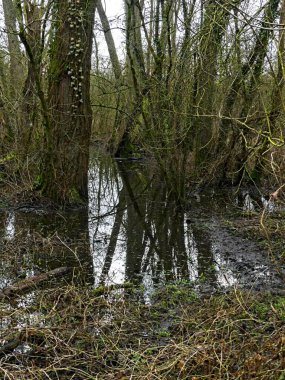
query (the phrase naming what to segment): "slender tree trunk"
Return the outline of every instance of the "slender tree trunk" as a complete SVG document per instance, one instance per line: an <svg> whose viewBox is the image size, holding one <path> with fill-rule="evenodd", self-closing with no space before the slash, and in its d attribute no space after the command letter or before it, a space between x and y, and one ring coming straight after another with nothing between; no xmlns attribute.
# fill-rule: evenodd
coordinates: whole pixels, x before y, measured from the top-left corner
<svg viewBox="0 0 285 380"><path fill-rule="evenodd" d="M115 77L118 80L121 76L122 72L121 67L117 53L115 45L110 26L109 21L106 15L104 8L103 8L101 0L97 0L97 9L102 25L109 54L113 69Z"/></svg>
<svg viewBox="0 0 285 380"><path fill-rule="evenodd" d="M10 94L12 97L19 96L21 92L21 88L23 81L24 73L21 58L22 57L16 24L17 19L16 12L16 8L12 0L2 0L3 7L5 24L5 28L7 33L8 45L9 54L10 86Z"/></svg>
<svg viewBox="0 0 285 380"><path fill-rule="evenodd" d="M21 141L20 148L25 157L26 157L32 144L32 136L36 128L39 114L38 109L38 103L36 79L36 72L34 66L29 59L28 64L28 71L23 90L22 113L22 118L21 116L22 124L19 133L19 140ZM29 2L25 2L26 34L26 38L29 45L36 64L36 70L38 70L39 75L42 76L41 71L41 44L42 22L42 8L35 3Z"/></svg>
<svg viewBox="0 0 285 380"><path fill-rule="evenodd" d="M276 131L277 122L280 116L284 113L285 109L284 96L283 94L285 82L285 0L282 0L280 14L280 22L279 20L280 27L278 47L277 58L277 72L271 98L271 109L267 121L267 125L264 129L268 131L265 136L262 137L258 151L257 160L254 171L257 178L261 176L263 170L266 162L266 152L270 147L273 141L274 135ZM281 134L282 137L282 131Z"/></svg>
<svg viewBox="0 0 285 380"><path fill-rule="evenodd" d="M197 165L201 163L208 157L210 149L213 145L214 135L214 123L215 107L214 103L216 86L215 83L217 75L218 55L222 48L221 44L227 28L230 18L231 10L240 3L240 0L236 0L228 4L228 0L223 0L218 6L214 0L207 0L205 3L205 9L203 14L201 9L201 15L203 22L201 27L199 45L198 44L196 67L194 71L194 77L193 96L192 100L193 106L193 112L196 116L193 121L194 127L194 146Z"/></svg>
<svg viewBox="0 0 285 380"><path fill-rule="evenodd" d="M254 129L247 126L235 125L235 117L246 121L253 103L261 77L268 48L272 34L272 28L267 26L272 26L277 16L280 0L269 0L264 11L263 21L260 30L256 35L255 42L252 49L248 55L246 62L243 64L232 83L226 98L223 113L226 117L222 120L220 130L216 155L221 157L219 167L220 178L222 182L227 179L227 172L233 171L236 173L235 178L231 179L234 184L238 184L243 177L245 164L251 151L246 145L250 135ZM242 91L242 106L236 107L237 100ZM234 157L233 152L236 153Z"/></svg>
<svg viewBox="0 0 285 380"><path fill-rule="evenodd" d="M22 59L23 56L21 52L16 23L17 21L16 7L12 0L3 0L2 2L4 14L5 29L7 34L9 57L9 74L7 82L7 92L4 97L9 99L4 111L7 130L7 136L9 141L15 140L17 136L17 125L21 119L20 112L11 112L10 105L15 110L14 104L19 101L22 91L24 73L24 69Z"/></svg>
<svg viewBox="0 0 285 380"><path fill-rule="evenodd" d="M126 42L127 64L127 69L126 82L130 82L130 87L134 90L129 92L128 104L125 105L128 111L131 116L128 120L120 142L115 153L116 157L127 155L131 152L130 143L130 135L137 116L141 114L142 106L142 99L145 92L146 78L146 71L144 59L144 54L142 44L141 31L140 27L141 25L140 12L141 6L139 0L126 0L124 1L126 16Z"/></svg>
<svg viewBox="0 0 285 380"><path fill-rule="evenodd" d="M97 9L101 22L105 37L110 59L112 65L113 71L116 81L115 85L117 92L116 106L118 110L122 107L125 107L126 100L124 96L125 91L119 91L124 84L125 79L122 75L122 69L117 52L114 41L109 21L107 17L101 0L97 0ZM117 131L120 127L124 125L124 118L121 112L117 111L115 117L113 130L115 135L115 131ZM115 136L114 138L110 147L111 151L115 149ZM114 143L114 147L112 146Z"/></svg>
<svg viewBox="0 0 285 380"><path fill-rule="evenodd" d="M283 97L283 92L285 81L285 0L282 0L281 8L280 13L280 27L278 49L277 55L278 54L277 60L278 64L277 74L275 80L275 84L272 93L272 98L271 111L269 116L270 126L270 131L273 135L276 126L276 122L278 118L285 109L285 105Z"/></svg>
<svg viewBox="0 0 285 380"><path fill-rule="evenodd" d="M43 81L41 69L41 65L42 51L43 47L36 44L40 42L38 39L40 32L41 34L42 29L39 24L39 20L34 19L35 15L33 10L33 14L32 18L35 23L33 26L34 29L31 34L27 31L28 29L27 23L30 16L26 17L29 13L29 9L23 10L23 8L21 0L16 0L16 4L18 12L19 37L25 49L29 64L29 72L26 84L29 83L33 88L36 92L37 96L39 100L43 123L45 130L48 131L49 129L49 119L48 108L45 93L43 86ZM31 5L32 9L32 3L28 3L25 1L24 5ZM31 91L26 99L27 101L33 92ZM35 13L39 15L38 8ZM43 31L45 28L43 25Z"/></svg>

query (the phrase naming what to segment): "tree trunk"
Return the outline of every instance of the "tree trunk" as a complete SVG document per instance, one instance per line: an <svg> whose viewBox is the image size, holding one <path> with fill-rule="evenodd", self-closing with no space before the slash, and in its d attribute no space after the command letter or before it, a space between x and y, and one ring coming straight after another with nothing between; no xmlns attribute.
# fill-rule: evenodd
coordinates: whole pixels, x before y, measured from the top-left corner
<svg viewBox="0 0 285 380"><path fill-rule="evenodd" d="M280 131L281 138L274 141L276 131L277 123L281 115L284 115L285 106L283 93L285 81L285 33L285 0L282 0L280 12L280 22L279 20L280 27L278 47L277 58L277 62L278 66L274 86L272 90L271 101L271 109L267 120L267 124L263 129L267 132L262 136L258 151L256 164L254 170L255 176L259 179L264 169L267 158L266 152L271 148L269 146L283 144L282 131Z"/></svg>
<svg viewBox="0 0 285 380"><path fill-rule="evenodd" d="M9 60L10 80L10 94L13 98L17 93L18 96L21 92L21 86L23 82L23 68L21 65L21 56L20 43L17 32L16 23L17 18L16 15L16 8L12 0L2 0L4 15L5 23L5 27L7 34L9 55L10 61Z"/></svg>
<svg viewBox="0 0 285 380"><path fill-rule="evenodd" d="M144 94L146 82L146 74L142 41L141 35L140 4L138 0L125 0L124 2L126 17L126 45L127 61L126 80L132 90L128 95L129 95L128 103L126 105L126 109L131 116L127 121L125 129L115 153L116 158L117 157L128 155L132 153L130 137L131 133L136 121L137 116L141 114L142 104L142 98Z"/></svg>
<svg viewBox="0 0 285 380"><path fill-rule="evenodd" d="M214 133L214 115L216 114L214 101L215 97L217 72L218 66L218 57L222 47L222 43L230 18L230 12L234 7L239 5L240 0L236 0L228 5L228 0L223 0L219 6L212 0L207 0L205 4L204 14L202 18L203 22L201 26L199 44L197 50L197 61L194 73L194 77L193 96L192 100L193 106L193 112L196 116L193 123L194 127L194 146L196 162L198 164L202 163L208 158L210 149L213 145Z"/></svg>
<svg viewBox="0 0 285 380"><path fill-rule="evenodd" d="M110 26L109 21L106 15L104 8L103 8L101 0L97 0L97 8L98 12L102 25L109 54L114 73L116 80L120 79L122 72L121 67L117 53L115 45Z"/></svg>
<svg viewBox="0 0 285 380"><path fill-rule="evenodd" d="M16 23L17 17L15 5L12 0L3 0L2 2L4 14L5 29L7 34L9 57L9 73L7 82L7 92L5 93L5 97L8 101L6 99L5 111L4 109L6 123L8 140L12 141L16 138L17 132L16 127L17 123L20 119L20 112L10 112L15 110L15 104L19 99L21 95L24 75L24 71L21 60L22 56L20 46L20 42L18 37Z"/></svg>
<svg viewBox="0 0 285 380"><path fill-rule="evenodd" d="M267 25L273 25L277 15L280 0L269 0L265 7L263 19L260 29L256 36L252 49L249 53L246 61L241 67L233 81L228 92L225 103L223 113L225 117L222 121L220 126L219 137L216 152L216 156L221 157L218 169L220 176L220 180L223 182L228 180L227 173L231 171L236 173L235 178L231 178L232 184L238 184L241 180L243 176L246 162L251 152L251 150L246 146L250 140L250 134L254 133L258 134L260 132L254 128L249 128L246 124L237 126L234 119L247 120L261 79L262 72L270 41L272 34L272 29ZM240 94L242 94L242 106L237 106L237 102Z"/></svg>
<svg viewBox="0 0 285 380"><path fill-rule="evenodd" d="M69 1L57 0L54 4L54 36L51 46L49 76L48 102L50 110L50 127L46 132L46 140L47 146L41 176L43 194L56 202L61 204L76 203L86 200L88 195L88 176L89 148L92 118L92 114L90 102L90 77L93 27L96 2L92 0Z"/></svg>
<svg viewBox="0 0 285 380"><path fill-rule="evenodd" d="M23 88L22 119L21 127L19 131L19 140L21 143L19 147L25 158L28 154L31 146L33 133L37 126L38 114L38 102L36 80L36 71L37 69L41 77L41 44L42 22L42 13L41 7L31 2L26 2L25 5L26 31L26 38L29 45L36 64L36 70L30 59L28 62L28 70L26 79Z"/></svg>

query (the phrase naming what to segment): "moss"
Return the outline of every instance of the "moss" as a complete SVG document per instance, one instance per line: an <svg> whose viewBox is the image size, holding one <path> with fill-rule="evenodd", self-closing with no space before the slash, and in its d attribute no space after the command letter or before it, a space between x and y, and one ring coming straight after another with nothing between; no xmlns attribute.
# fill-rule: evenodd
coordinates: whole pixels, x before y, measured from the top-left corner
<svg viewBox="0 0 285 380"><path fill-rule="evenodd" d="M254 313L256 314L258 318L262 320L266 320L267 317L270 310L270 308L268 304L264 303L256 303L253 308Z"/></svg>
<svg viewBox="0 0 285 380"><path fill-rule="evenodd" d="M68 199L71 204L78 204L82 203L82 199L78 191L74 188L73 187L70 191L69 189L68 195Z"/></svg>
<svg viewBox="0 0 285 380"><path fill-rule="evenodd" d="M0 159L0 164L4 164L10 161L15 158L16 158L16 154L13 152L9 152L9 153L4 156L4 157Z"/></svg>
<svg viewBox="0 0 285 380"><path fill-rule="evenodd" d="M285 321L285 297L278 297L273 304L273 309L275 310L281 320Z"/></svg>
<svg viewBox="0 0 285 380"><path fill-rule="evenodd" d="M42 185L43 179L42 175L38 174L40 175L37 175L35 179L34 178L33 189L36 190L41 189Z"/></svg>

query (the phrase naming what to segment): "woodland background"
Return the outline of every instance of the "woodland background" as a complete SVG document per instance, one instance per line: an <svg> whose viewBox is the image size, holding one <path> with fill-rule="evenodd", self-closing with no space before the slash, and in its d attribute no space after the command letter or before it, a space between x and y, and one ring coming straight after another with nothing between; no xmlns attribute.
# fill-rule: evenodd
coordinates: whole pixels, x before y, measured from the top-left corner
<svg viewBox="0 0 285 380"><path fill-rule="evenodd" d="M87 196L87 178L90 141L119 157L152 156L161 168L170 187L179 197L183 197L185 183L190 180L200 184L223 184L238 185L245 181L259 182L263 179L272 179L280 185L282 181L284 134L284 50L285 0L219 0L193 1L181 0L125 0L117 21L124 42L118 51L114 42L112 26L115 20L108 19L103 1L63 0L2 0L3 18L0 67L1 143L1 163L22 178L30 178L31 186L53 200L62 204L84 200ZM97 37L99 31L103 31L109 58L102 60L102 45Z"/></svg>

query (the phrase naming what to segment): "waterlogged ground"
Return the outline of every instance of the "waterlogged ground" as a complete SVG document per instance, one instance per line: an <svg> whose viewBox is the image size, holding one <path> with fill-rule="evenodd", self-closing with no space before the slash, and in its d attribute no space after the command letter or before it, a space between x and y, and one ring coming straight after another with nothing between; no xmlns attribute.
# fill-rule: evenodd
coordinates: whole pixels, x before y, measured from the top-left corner
<svg viewBox="0 0 285 380"><path fill-rule="evenodd" d="M92 161L90 172L88 209L55 211L39 205L32 200L19 201L12 206L1 208L0 217L0 379L9 380L111 380L153 380L258 379L285 380L285 336L284 255L284 210L255 192L189 192L187 204L183 207L175 200L150 162L118 162L105 158ZM27 281L63 266L72 269L35 286ZM19 284L15 291L6 295L12 284ZM30 285L22 292L17 293L22 283ZM273 238L279 243L271 246Z"/></svg>
<svg viewBox="0 0 285 380"><path fill-rule="evenodd" d="M21 203L0 213L0 246L1 252L0 287L3 288L19 280L63 266L74 267L76 272L63 280L79 283L87 283L93 286L119 284L130 282L144 286L145 301L149 302L156 287L167 283L180 282L191 283L199 292L209 293L234 286L257 290L283 287L283 282L267 251L255 242L234 231L228 228L234 213L241 212L262 213L262 209L273 210L275 206L260 196L255 197L247 191L237 193L217 192L190 193L186 206L182 208L169 191L151 163L140 161L115 161L109 158L93 159L90 169L89 180L89 209L73 210L66 212L49 211L39 206L34 206L32 202Z"/></svg>
<svg viewBox="0 0 285 380"><path fill-rule="evenodd" d="M282 286L282 282L266 251L253 241L227 228L227 220L232 218L232 214L238 210L246 212L262 211L265 206L269 210L275 206L260 196L254 199L245 191L237 195L219 192L189 193L189 203L183 208L173 198L151 163L141 162L116 162L110 159L93 160L90 170L89 191L89 209L61 212L49 211L29 202L1 212L1 227L0 234L1 256L0 283L1 289L18 280L63 266L71 266L80 269L80 280L96 286L131 282L144 285L146 301L157 286L166 283L181 281L189 282L196 285L201 291L209 292L233 286L238 286L256 289Z"/></svg>

